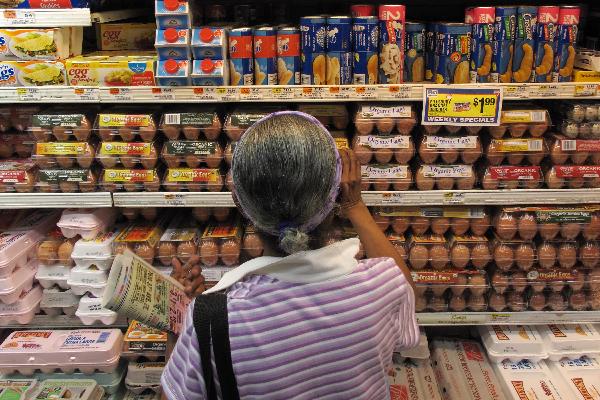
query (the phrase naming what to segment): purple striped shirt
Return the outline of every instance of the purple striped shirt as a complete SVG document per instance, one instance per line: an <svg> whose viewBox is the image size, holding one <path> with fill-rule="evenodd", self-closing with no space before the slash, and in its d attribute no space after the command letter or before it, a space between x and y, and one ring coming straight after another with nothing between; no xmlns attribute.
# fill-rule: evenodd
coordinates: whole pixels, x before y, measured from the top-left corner
<svg viewBox="0 0 600 400"><path fill-rule="evenodd" d="M228 295L229 328L233 366L241 399L298 400L330 399L335 400L381 400L390 399L386 375L396 344L405 349L416 346L419 340L419 331L416 321L413 291L401 271L392 259L362 260L351 274L318 283L302 284L286 283L265 275L251 275L229 287ZM193 327L192 304L189 309L184 328L162 376L163 390L169 400L204 400L206 395L196 334Z"/></svg>

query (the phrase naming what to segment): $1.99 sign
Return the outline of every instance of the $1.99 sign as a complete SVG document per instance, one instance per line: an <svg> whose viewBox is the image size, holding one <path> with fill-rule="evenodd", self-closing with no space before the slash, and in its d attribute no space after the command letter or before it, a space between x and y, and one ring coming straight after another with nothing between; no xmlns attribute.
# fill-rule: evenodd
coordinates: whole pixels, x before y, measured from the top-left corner
<svg viewBox="0 0 600 400"><path fill-rule="evenodd" d="M472 126L499 126L502 104L502 89L498 87L485 88L477 87L470 88L438 87L424 87L422 125L449 125Z"/></svg>

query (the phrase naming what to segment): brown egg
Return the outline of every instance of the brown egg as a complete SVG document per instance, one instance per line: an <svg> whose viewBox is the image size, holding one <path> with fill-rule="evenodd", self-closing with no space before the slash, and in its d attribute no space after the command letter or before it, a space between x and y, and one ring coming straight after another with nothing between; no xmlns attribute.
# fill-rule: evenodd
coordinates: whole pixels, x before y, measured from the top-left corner
<svg viewBox="0 0 600 400"><path fill-rule="evenodd" d="M386 148L379 148L374 151L375 158L378 163L382 163L383 164L388 163L392 160L393 154L393 153L392 149Z"/></svg>
<svg viewBox="0 0 600 400"><path fill-rule="evenodd" d="M501 165L505 157L505 153L500 151L501 143L496 141L491 141L488 146L486 152L486 156L488 161L490 165L496 166Z"/></svg>
<svg viewBox="0 0 600 400"><path fill-rule="evenodd" d="M139 128L139 135L141 139L145 142L150 142L154 140L156 136L156 127L152 125L148 125L150 126L143 126Z"/></svg>
<svg viewBox="0 0 600 400"><path fill-rule="evenodd" d="M592 310L600 310L600 293L593 292L589 294L588 295L587 299L589 304L589 305Z"/></svg>
<svg viewBox="0 0 600 400"><path fill-rule="evenodd" d="M513 239L517 232L518 228L518 224L516 219L513 215L505 213L501 213L497 218L494 225L494 229L499 237L504 240L509 240Z"/></svg>
<svg viewBox="0 0 600 400"><path fill-rule="evenodd" d="M458 269L464 269L468 265L470 258L470 253L469 249L466 245L462 244L455 244L452 248L450 254L450 259L454 267Z"/></svg>
<svg viewBox="0 0 600 400"><path fill-rule="evenodd" d="M118 157L110 155L103 155L98 157L98 159L104 168L114 168L118 163L120 161Z"/></svg>
<svg viewBox="0 0 600 400"><path fill-rule="evenodd" d="M142 217L146 220L149 221L155 221L158 215L158 209L155 207L143 207L140 212Z"/></svg>
<svg viewBox="0 0 600 400"><path fill-rule="evenodd" d="M118 189L116 184L115 183L107 182L102 181L100 184L101 188L104 191L111 192L116 192Z"/></svg>
<svg viewBox="0 0 600 400"><path fill-rule="evenodd" d="M134 246L134 251L136 254L147 262L151 264L152 264L155 256L155 248L145 243L139 243Z"/></svg>
<svg viewBox="0 0 600 400"><path fill-rule="evenodd" d="M430 225L430 218L424 217L413 217L411 221L411 227L414 234L419 235L423 235L429 229Z"/></svg>
<svg viewBox="0 0 600 400"><path fill-rule="evenodd" d="M555 246L549 243L543 243L537 246L537 250L538 262L540 267L545 269L552 268L556 262L557 256L557 252Z"/></svg>
<svg viewBox="0 0 600 400"><path fill-rule="evenodd" d="M98 135L102 141L110 141L113 139L113 135L114 133L113 128L99 128L97 132Z"/></svg>
<svg viewBox="0 0 600 400"><path fill-rule="evenodd" d="M396 122L396 126L399 133L403 135L409 135L416 124L416 120L412 118L399 118Z"/></svg>
<svg viewBox="0 0 600 400"><path fill-rule="evenodd" d="M591 156L591 163L594 165L600 165L600 152L593 152Z"/></svg>
<svg viewBox="0 0 600 400"><path fill-rule="evenodd" d="M473 164L481 157L482 153L482 148L481 144L479 140L478 141L477 139L475 148L462 150L461 154L461 158L464 163L467 164L471 165Z"/></svg>
<svg viewBox="0 0 600 400"><path fill-rule="evenodd" d="M79 190L82 192L93 192L96 190L97 184L98 183L96 175L90 171L88 174L87 181L85 181L79 182Z"/></svg>
<svg viewBox="0 0 600 400"><path fill-rule="evenodd" d="M560 231L560 225L557 223L543 223L538 226L540 235L544 240L551 240L555 238L558 234Z"/></svg>
<svg viewBox="0 0 600 400"><path fill-rule="evenodd" d="M221 132L222 128L222 124L218 116L219 115L214 114L212 123L210 126L206 126L201 129L205 136L208 140L216 140Z"/></svg>
<svg viewBox="0 0 600 400"><path fill-rule="evenodd" d="M457 312L464 311L466 307L466 303L465 299L461 296L454 296L450 298L449 307L452 312L453 311Z"/></svg>
<svg viewBox="0 0 600 400"><path fill-rule="evenodd" d="M585 182L584 178L580 177L572 177L574 178L569 178L567 182L569 187L569 188L576 189L581 188L583 187Z"/></svg>
<svg viewBox="0 0 600 400"><path fill-rule="evenodd" d="M247 233L244 237L243 243L243 247L246 252L249 256L254 258L259 257L263 254L264 248L264 244L261 237L258 233Z"/></svg>
<svg viewBox="0 0 600 400"><path fill-rule="evenodd" d="M55 160L58 165L59 166L63 168L69 168L73 167L75 163L75 159L71 156L56 156Z"/></svg>
<svg viewBox="0 0 600 400"><path fill-rule="evenodd" d="M496 273L492 276L492 280L491 283L492 287L497 293L502 294L508 289L509 283L509 279L507 275L505 274L500 273Z"/></svg>
<svg viewBox="0 0 600 400"><path fill-rule="evenodd" d="M471 219L470 227L473 234L477 236L481 236L485 235L485 234L489 228L491 223L490 221L490 217L487 215L482 216L484 217L479 218L475 218Z"/></svg>
<svg viewBox="0 0 600 400"><path fill-rule="evenodd" d="M431 267L437 270L441 270L447 267L450 260L449 257L449 252L447 248L443 245L436 245L431 246L429 250L430 263Z"/></svg>
<svg viewBox="0 0 600 400"><path fill-rule="evenodd" d="M378 215L380 214L374 214L373 217L377 225L382 232L385 232L390 226L391 222L389 217Z"/></svg>
<svg viewBox="0 0 600 400"><path fill-rule="evenodd" d="M546 132L548 128L548 124L545 122L543 123L533 124L529 125L529 131L532 137L541 137Z"/></svg>
<svg viewBox="0 0 600 400"><path fill-rule="evenodd" d="M156 166L158 159L158 153L155 147L151 146L149 154L141 158L141 162L142 166L146 169L152 169Z"/></svg>
<svg viewBox="0 0 600 400"><path fill-rule="evenodd" d="M475 136L479 134L483 127L481 126L466 126L465 128L468 134L471 135Z"/></svg>
<svg viewBox="0 0 600 400"><path fill-rule="evenodd" d="M588 240L593 240L597 239L600 235L600 216L596 213L591 215L590 222L584 224L582 232L585 239Z"/></svg>
<svg viewBox="0 0 600 400"><path fill-rule="evenodd" d="M186 155L184 158L187 167L192 168L196 168L200 166L202 160L201 160L200 156L198 156L193 154L191 155ZM214 162L210 164L214 166Z"/></svg>
<svg viewBox="0 0 600 400"><path fill-rule="evenodd" d="M529 281L529 285L532 289L534 293L539 293L543 292L546 287L546 282L542 281L537 281L531 280L533 281Z"/></svg>
<svg viewBox="0 0 600 400"><path fill-rule="evenodd" d="M69 139L71 131L70 128L65 127L61 126L54 126L52 129L52 133L58 142L59 141L66 141Z"/></svg>
<svg viewBox="0 0 600 400"><path fill-rule="evenodd" d="M429 300L428 307L433 312L446 312L448 308L446 301L443 297L434 296Z"/></svg>
<svg viewBox="0 0 600 400"><path fill-rule="evenodd" d="M419 156L424 163L427 164L431 164L435 162L437 160L439 153L437 149L428 148L427 145L426 140L422 140L419 146L418 152Z"/></svg>
<svg viewBox="0 0 600 400"><path fill-rule="evenodd" d="M79 189L79 185L77 182L61 181L58 184L60 192L67 193L73 193L78 191Z"/></svg>
<svg viewBox="0 0 600 400"><path fill-rule="evenodd" d="M56 192L56 187L55 185L45 184L40 184L37 186L37 190L42 193L52 193ZM3 185L0 185L0 192L5 192L9 190Z"/></svg>
<svg viewBox="0 0 600 400"><path fill-rule="evenodd" d="M134 129L133 128L124 126L125 127L119 127L117 131L121 139L125 142L129 142L133 141L136 137L137 133L138 135L137 129L138 128Z"/></svg>
<svg viewBox="0 0 600 400"><path fill-rule="evenodd" d="M535 259L535 250L531 244L521 244L516 248L515 253L515 260L517 265L520 269L524 271L528 271L533 266Z"/></svg>
<svg viewBox="0 0 600 400"><path fill-rule="evenodd" d="M572 268L576 264L577 260L577 249L574 243L564 243L559 246L558 251L558 256L557 258L561 268L567 268L565 269Z"/></svg>
<svg viewBox="0 0 600 400"><path fill-rule="evenodd" d="M148 182L144 182L144 190L147 191L152 192L156 192L160 190L160 186L161 186L158 176L155 176L153 181Z"/></svg>
<svg viewBox="0 0 600 400"><path fill-rule="evenodd" d="M94 160L96 151L94 146L90 144L90 145L86 146L86 148L83 154L77 156L77 163L83 168L90 168Z"/></svg>
<svg viewBox="0 0 600 400"><path fill-rule="evenodd" d="M200 258L203 265L210 266L214 266L217 264L219 257L219 247L215 241L211 240L203 240L200 245Z"/></svg>
<svg viewBox="0 0 600 400"><path fill-rule="evenodd" d="M163 125L162 124L161 129L166 138L170 140L175 140L179 138L180 132L181 130L179 126L175 125ZM101 140L109 140L107 139L101 138L103 139Z"/></svg>
<svg viewBox="0 0 600 400"><path fill-rule="evenodd" d="M555 141L551 148L550 153L550 157L553 164L562 164L566 163L569 158L569 154L562 151L561 145L560 141Z"/></svg>
<svg viewBox="0 0 600 400"><path fill-rule="evenodd" d="M486 170L482 179L481 185L484 190L494 190L498 189L499 185L500 182L492 177L489 171L490 170Z"/></svg>
<svg viewBox="0 0 600 400"><path fill-rule="evenodd" d="M573 240L574 239L578 236L581 231L581 227L580 223L565 223L561 224L560 229L560 233L562 238L569 240Z"/></svg>
<svg viewBox="0 0 600 400"><path fill-rule="evenodd" d="M223 177L219 175L216 182L212 182L207 184L207 187L208 191L213 192L218 192L222 191L224 184L224 182Z"/></svg>
<svg viewBox="0 0 600 400"><path fill-rule="evenodd" d="M503 271L508 271L512 266L514 262L514 254L513 250L510 246L500 243L496 245L493 253L495 262L498 268Z"/></svg>
<svg viewBox="0 0 600 400"><path fill-rule="evenodd" d="M509 165L518 166L522 163L525 157L526 156L522 153L516 152L512 152L507 154L507 162Z"/></svg>
<svg viewBox="0 0 600 400"><path fill-rule="evenodd" d="M449 288L449 286L448 285L440 284L434 284L430 286L431 291L435 298L436 297L440 297L444 295Z"/></svg>
<svg viewBox="0 0 600 400"><path fill-rule="evenodd" d="M46 142L49 138L52 132L48 129L43 127L30 127L29 131L30 133L37 142Z"/></svg>
<svg viewBox="0 0 600 400"><path fill-rule="evenodd" d="M563 187L564 185L564 180L556 175L556 172L554 168L553 168L549 170L549 171L545 176L546 185L551 189L559 189Z"/></svg>
<svg viewBox="0 0 600 400"><path fill-rule="evenodd" d="M468 282L467 278L464 274L460 274L456 276L456 280L455 281L451 287L451 291L453 295L457 296L461 296L464 293L468 286Z"/></svg>
<svg viewBox="0 0 600 400"><path fill-rule="evenodd" d="M197 249L197 247L194 241L184 241L177 246L177 255L179 259L183 262L187 262L193 255L196 255Z"/></svg>
<svg viewBox="0 0 600 400"><path fill-rule="evenodd" d="M366 165L371 161L373 154L371 148L359 142L358 137L355 137L353 141L353 149L356 156L358 160L361 165Z"/></svg>
<svg viewBox="0 0 600 400"><path fill-rule="evenodd" d="M487 304L483 295L476 296L472 294L469 298L468 303L468 309L472 311L477 312L485 311L487 307Z"/></svg>
<svg viewBox="0 0 600 400"><path fill-rule="evenodd" d="M423 286L417 285L414 289L415 297L420 297L424 296L428 288L426 285L421 285Z"/></svg>
<svg viewBox="0 0 600 400"><path fill-rule="evenodd" d="M423 245L413 245L410 250L408 260L411 268L415 270L420 270L424 268L428 264L429 258L429 253L427 247Z"/></svg>
<svg viewBox="0 0 600 400"><path fill-rule="evenodd" d="M412 141L413 140L409 140L409 144L408 148L403 148L395 149L394 152L394 156L397 162L401 164L407 164L413 158L415 151L414 145Z"/></svg>
<svg viewBox="0 0 600 400"><path fill-rule="evenodd" d="M387 179L378 179L373 181L373 187L375 191L385 191L389 190L391 182Z"/></svg>
<svg viewBox="0 0 600 400"><path fill-rule="evenodd" d="M435 180L436 182L436 186L438 190L450 190L454 187L455 179L456 178L446 177L440 177L442 178L436 178Z"/></svg>
<svg viewBox="0 0 600 400"><path fill-rule="evenodd" d="M491 260L491 256L489 248L487 244L480 243L475 245L471 250L471 261L474 267L480 269L485 267Z"/></svg>
<svg viewBox="0 0 600 400"><path fill-rule="evenodd" d="M361 182L361 191L369 191L371 188L372 184L371 180L367 180L363 179Z"/></svg>
<svg viewBox="0 0 600 400"><path fill-rule="evenodd" d="M569 282L568 283L572 290L577 291L582 290L586 282L585 281L585 277L583 273L579 273L575 271L573 271L573 275L574 275L573 279Z"/></svg>
<svg viewBox="0 0 600 400"><path fill-rule="evenodd" d="M357 132L361 135L368 135L372 132L375 125L374 121L373 120L365 119L358 119L355 121L355 125Z"/></svg>
<svg viewBox="0 0 600 400"><path fill-rule="evenodd" d="M451 229L454 234L458 236L462 236L463 235L468 231L470 226L470 222L469 219L465 218L452 218L451 223Z"/></svg>
<svg viewBox="0 0 600 400"><path fill-rule="evenodd" d="M86 141L89 139L91 132L91 126L88 120L84 117L82 120L80 125L76 127L72 128L72 133L77 141Z"/></svg>
<svg viewBox="0 0 600 400"><path fill-rule="evenodd" d="M498 139L502 138L505 134L507 130L507 125L501 125L497 126L489 126L488 129L489 134L494 138Z"/></svg>
<svg viewBox="0 0 600 400"><path fill-rule="evenodd" d="M128 220L134 220L139 216L140 210L141 209L135 208L122 208L120 209L119 209L122 215Z"/></svg>
<svg viewBox="0 0 600 400"><path fill-rule="evenodd" d="M228 219L232 209L227 207L216 207L211 210L216 221L220 222L224 222Z"/></svg>
<svg viewBox="0 0 600 400"><path fill-rule="evenodd" d="M14 151L13 145L10 143L0 142L0 158L10 158L12 155Z"/></svg>
<svg viewBox="0 0 600 400"><path fill-rule="evenodd" d="M171 265L173 256L174 258L177 253L176 245L172 242L160 242L158 248L158 257L161 264L167 266Z"/></svg>
<svg viewBox="0 0 600 400"><path fill-rule="evenodd" d="M211 214L210 212L210 208L201 207L197 207L192 209L192 214L196 221L201 222L207 222L210 218Z"/></svg>
<svg viewBox="0 0 600 400"><path fill-rule="evenodd" d="M345 113L344 115L334 116L332 116L331 120L333 125L335 129L339 130L343 130L347 128L349 122L349 118Z"/></svg>
<svg viewBox="0 0 600 400"><path fill-rule="evenodd" d="M550 309L554 311L562 311L566 310L568 304L567 303L564 298L564 296L560 293L554 292L553 291L548 298L547 303Z"/></svg>
<svg viewBox="0 0 600 400"><path fill-rule="evenodd" d="M510 311L517 312L525 311L526 307L526 304L521 293L514 292L510 292L512 293L507 294L507 304Z"/></svg>
<svg viewBox="0 0 600 400"><path fill-rule="evenodd" d="M223 263L227 266L231 266L236 264L239 262L240 252L240 245L237 241L233 240L228 240L222 243L220 250L221 250L221 259Z"/></svg>
<svg viewBox="0 0 600 400"><path fill-rule="evenodd" d="M201 131L199 127L193 126L183 126L182 131L184 135L184 137L188 140L198 140L200 137Z"/></svg>
<svg viewBox="0 0 600 400"><path fill-rule="evenodd" d="M450 224L450 222L449 218L443 217L437 217L432 219L431 224L431 231L436 234L440 235L444 235L449 228Z"/></svg>
<svg viewBox="0 0 600 400"><path fill-rule="evenodd" d="M430 135L434 135L438 133L441 130L442 126L440 125L422 125L422 127L425 133Z"/></svg>
<svg viewBox="0 0 600 400"><path fill-rule="evenodd" d="M455 134L459 132L462 128L462 126L446 125L445 128L447 132L451 134Z"/></svg>
<svg viewBox="0 0 600 400"><path fill-rule="evenodd" d="M508 130L510 135L515 138L519 138L523 136L527 130L529 125L525 124L512 124L508 126Z"/></svg>
<svg viewBox="0 0 600 400"><path fill-rule="evenodd" d="M529 302L529 308L535 311L543 311L546 306L546 299L544 294L542 293L535 293L530 297Z"/></svg>
<svg viewBox="0 0 600 400"><path fill-rule="evenodd" d="M376 120L376 125L379 132L379 133L384 134L390 134L393 130L395 126L395 121L391 118L382 118Z"/></svg>
<svg viewBox="0 0 600 400"><path fill-rule="evenodd" d="M536 152L534 153L528 153L527 158L528 162L532 165L539 165L545 157L545 153L543 152Z"/></svg>
<svg viewBox="0 0 600 400"><path fill-rule="evenodd" d="M163 153L162 156L163 161L164 161L168 168L176 168L180 165L180 160L179 156L171 154L165 153Z"/></svg>
<svg viewBox="0 0 600 400"><path fill-rule="evenodd" d="M410 225L410 217L405 217L399 216L401 217L395 217L392 219L391 226L394 233L401 235L405 233Z"/></svg>
<svg viewBox="0 0 600 400"><path fill-rule="evenodd" d="M510 278L509 280L514 292L521 294L524 293L528 285L527 279L525 274L522 272L514 272Z"/></svg>
<svg viewBox="0 0 600 400"><path fill-rule="evenodd" d="M599 292L600 290L600 268L595 268L597 269L594 269L588 274L587 279L589 283L589 286L593 293L594 292Z"/></svg>
<svg viewBox="0 0 600 400"><path fill-rule="evenodd" d="M422 167L417 171L416 178L416 183L418 190L433 190L434 187L436 182L434 178L424 176L423 172L423 168Z"/></svg>
<svg viewBox="0 0 600 400"><path fill-rule="evenodd" d="M474 174L470 175L472 176L457 178L456 181L456 186L458 190L470 190L474 188L476 182L476 178Z"/></svg>
<svg viewBox="0 0 600 400"><path fill-rule="evenodd" d="M583 311L587 310L588 306L588 302L585 293L581 292L574 292L570 294L569 299L569 307L575 311Z"/></svg>
<svg viewBox="0 0 600 400"><path fill-rule="evenodd" d="M489 297L489 308L494 311L499 312L503 311L506 307L506 303L504 295L502 295L498 293L492 292Z"/></svg>
<svg viewBox="0 0 600 400"><path fill-rule="evenodd" d="M402 178L396 179L392 182L392 186L395 191L404 191L409 190L412 184L413 176L412 178L412 173L410 169L408 169L407 172L407 176L406 178Z"/></svg>
<svg viewBox="0 0 600 400"><path fill-rule="evenodd" d="M531 214L525 213L519 218L518 223L518 229L519 235L522 239L529 240L533 239L537 233L538 228L535 216Z"/></svg>
<svg viewBox="0 0 600 400"><path fill-rule="evenodd" d="M61 242L54 240L46 240L41 242L38 246L37 251L37 257L39 261L43 264L50 265L55 263L58 258L58 249Z"/></svg>
<svg viewBox="0 0 600 400"><path fill-rule="evenodd" d="M416 296L415 299L415 311L418 312L424 312L427 306L427 299L423 296Z"/></svg>
<svg viewBox="0 0 600 400"><path fill-rule="evenodd" d="M441 157L444 163L448 164L452 164L456 162L458 160L459 156L459 151L454 149L444 149L441 153Z"/></svg>
<svg viewBox="0 0 600 400"><path fill-rule="evenodd" d="M586 152L576 152L572 154L571 155L571 160L573 164L580 165L584 164L587 159L588 158L589 158L590 153Z"/></svg>

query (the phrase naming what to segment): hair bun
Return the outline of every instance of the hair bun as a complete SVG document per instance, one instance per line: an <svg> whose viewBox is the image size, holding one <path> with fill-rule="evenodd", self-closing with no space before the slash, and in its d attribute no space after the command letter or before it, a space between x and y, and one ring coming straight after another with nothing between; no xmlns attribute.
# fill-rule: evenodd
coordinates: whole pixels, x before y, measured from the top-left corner
<svg viewBox="0 0 600 400"><path fill-rule="evenodd" d="M293 254L301 251L305 251L309 249L309 242L310 238L308 234L299 230L296 228L289 227L282 230L280 236L279 242L279 246L285 253L289 254Z"/></svg>

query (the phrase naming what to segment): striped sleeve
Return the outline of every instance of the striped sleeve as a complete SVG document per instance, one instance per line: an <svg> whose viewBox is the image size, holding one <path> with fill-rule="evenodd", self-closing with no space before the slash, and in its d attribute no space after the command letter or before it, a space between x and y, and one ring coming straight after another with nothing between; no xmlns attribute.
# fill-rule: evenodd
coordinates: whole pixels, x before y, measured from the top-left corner
<svg viewBox="0 0 600 400"><path fill-rule="evenodd" d="M420 333L416 318L415 303L415 298L413 289L402 272L400 273L401 285L400 307L398 316L399 320L400 334L398 345L399 349L407 349L415 347L419 344L420 337Z"/></svg>
<svg viewBox="0 0 600 400"><path fill-rule="evenodd" d="M193 316L194 302L192 302L189 307L184 327L161 377L161 383L164 395L170 400L202 400L207 399L205 385L203 378L198 340L196 334L193 324Z"/></svg>

